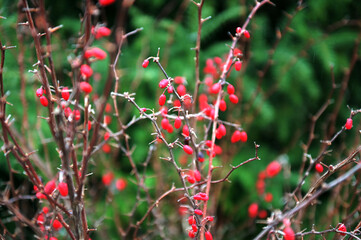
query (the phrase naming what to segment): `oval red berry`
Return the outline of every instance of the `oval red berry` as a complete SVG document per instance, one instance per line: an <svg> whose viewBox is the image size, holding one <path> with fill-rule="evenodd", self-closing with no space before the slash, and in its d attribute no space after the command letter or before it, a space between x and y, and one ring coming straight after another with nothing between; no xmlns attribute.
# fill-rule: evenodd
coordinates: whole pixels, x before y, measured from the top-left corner
<svg viewBox="0 0 361 240"><path fill-rule="evenodd" d="M88 82L82 81L84 82L80 82L79 86L81 91L87 94L91 93L92 91L92 87Z"/></svg>
<svg viewBox="0 0 361 240"><path fill-rule="evenodd" d="M166 100L166 97L163 93L161 96L160 94L159 101L158 102L160 106L163 106L165 104Z"/></svg>
<svg viewBox="0 0 361 240"><path fill-rule="evenodd" d="M56 187L56 183L55 180L52 180L50 181L46 184L44 188L44 192L49 195L50 194L54 191Z"/></svg>
<svg viewBox="0 0 361 240"><path fill-rule="evenodd" d="M61 94L63 99L66 101L69 99L70 95L69 89L66 87L65 86L62 90Z"/></svg>
<svg viewBox="0 0 361 240"><path fill-rule="evenodd" d="M82 75L83 76L87 78L91 77L93 73L93 71L91 67L89 65L83 64L82 66L81 64L80 71Z"/></svg>
<svg viewBox="0 0 361 240"><path fill-rule="evenodd" d="M323 166L319 163L318 162L315 166L315 168L318 173L322 173L323 171Z"/></svg>
<svg viewBox="0 0 361 240"><path fill-rule="evenodd" d="M353 120L350 118L348 118L346 122L345 127L348 131L349 130L352 128L353 124Z"/></svg>
<svg viewBox="0 0 361 240"><path fill-rule="evenodd" d="M235 90L234 86L230 84L227 86L227 90L228 94L234 94Z"/></svg>
<svg viewBox="0 0 361 240"><path fill-rule="evenodd" d="M149 64L149 60L144 60L142 64L143 69L144 68L147 68Z"/></svg>
<svg viewBox="0 0 361 240"><path fill-rule="evenodd" d="M246 38L249 39L250 38L250 34L246 29L243 33Z"/></svg>
<svg viewBox="0 0 361 240"><path fill-rule="evenodd" d="M49 106L48 105L48 101L46 97L45 96L41 96L40 99L40 103L45 107Z"/></svg>
<svg viewBox="0 0 361 240"><path fill-rule="evenodd" d="M184 152L190 155L193 153L193 149L188 145L184 145L183 148Z"/></svg>
<svg viewBox="0 0 361 240"><path fill-rule="evenodd" d="M42 87L38 88L36 91L36 95L37 97L41 97L42 96L44 92Z"/></svg>
<svg viewBox="0 0 361 240"><path fill-rule="evenodd" d="M208 240L213 240L212 234L208 231L206 232L205 233L205 239Z"/></svg>
<svg viewBox="0 0 361 240"><path fill-rule="evenodd" d="M178 129L181 127L182 123L182 122L180 118L181 117L177 117L175 120L174 125L175 128Z"/></svg>
<svg viewBox="0 0 361 240"><path fill-rule="evenodd" d="M65 196L64 197L68 195L68 187L66 183L64 182L60 182L58 185L58 189L61 196Z"/></svg>
<svg viewBox="0 0 361 240"><path fill-rule="evenodd" d="M238 101L238 97L234 94L230 94L232 95L229 95L229 99L233 104L237 104L239 100Z"/></svg>
<svg viewBox="0 0 361 240"><path fill-rule="evenodd" d="M235 64L235 69L236 71L240 71L242 67L242 62L240 61L236 61Z"/></svg>

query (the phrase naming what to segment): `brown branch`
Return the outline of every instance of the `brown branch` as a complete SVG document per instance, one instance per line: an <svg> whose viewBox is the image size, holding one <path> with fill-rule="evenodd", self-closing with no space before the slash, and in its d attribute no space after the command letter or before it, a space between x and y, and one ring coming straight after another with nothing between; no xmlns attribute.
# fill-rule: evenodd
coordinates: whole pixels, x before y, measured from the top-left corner
<svg viewBox="0 0 361 240"><path fill-rule="evenodd" d="M255 240L260 240L264 236L272 229L277 225L283 221L283 219L289 219L295 214L309 205L322 194L327 191L337 186L341 183L345 181L350 177L354 175L355 173L361 169L361 164L358 164L352 168L344 174L336 179L327 184L328 183L324 183L321 188L312 194L307 195L307 198L306 198L298 203L294 208L287 211L283 213L278 216L264 228L264 230L256 236Z"/></svg>
<svg viewBox="0 0 361 240"><path fill-rule="evenodd" d="M194 113L196 109L196 105L198 96L199 87L201 83L200 78L200 68L199 63L200 59L199 58L201 46L201 34L202 26L205 20L203 19L202 18L202 9L205 1L201 0L200 3L194 3L197 7L198 13L198 29L197 34L196 47L194 48L195 52L195 87L193 95L194 102L193 103L191 112ZM193 127L195 126L196 122L197 121L193 121L192 126Z"/></svg>

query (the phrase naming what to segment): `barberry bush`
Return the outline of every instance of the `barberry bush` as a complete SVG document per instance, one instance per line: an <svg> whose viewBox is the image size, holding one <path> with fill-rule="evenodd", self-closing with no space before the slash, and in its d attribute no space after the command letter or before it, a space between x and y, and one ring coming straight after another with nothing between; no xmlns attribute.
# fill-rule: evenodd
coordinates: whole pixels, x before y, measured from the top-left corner
<svg viewBox="0 0 361 240"><path fill-rule="evenodd" d="M361 5L356 1L224 1L186 0L182 1L108 0L60 1L3 1L0 7L0 112L2 156L0 162L0 233L3 239L283 239L360 239L360 120L360 71Z"/></svg>

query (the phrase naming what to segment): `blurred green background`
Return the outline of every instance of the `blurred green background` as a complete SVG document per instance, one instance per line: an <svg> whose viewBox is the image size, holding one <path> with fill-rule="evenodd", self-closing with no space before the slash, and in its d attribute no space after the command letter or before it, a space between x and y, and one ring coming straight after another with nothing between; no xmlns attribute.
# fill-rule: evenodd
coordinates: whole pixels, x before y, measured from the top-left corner
<svg viewBox="0 0 361 240"><path fill-rule="evenodd" d="M327 100L332 87L332 71L336 87L329 106L316 124L315 139L308 152L314 157L320 152L320 143L330 128L330 115L337 109L338 97L342 98L335 124L337 132L351 113L348 107L360 108L361 95L360 72L361 64L358 58L350 73L346 91L341 90L345 72L349 69L356 41L360 37L361 21L361 1L335 0L304 1L301 9L296 10L300 1L276 1L274 6L264 5L247 26L252 38L247 41L243 38L237 46L244 52L242 72L232 71L228 79L236 88L241 103L235 106L228 105L228 110L219 118L238 123L247 131L249 141L233 147L229 140L232 129L228 129L227 138L218 142L223 148L225 154L216 158L216 164L225 166L214 175L220 179L229 169L229 164L235 165L254 156L254 141L261 145L259 152L262 161L253 162L235 171L231 176L232 183L224 183L213 192L218 201L210 203L210 211L217 217L212 229L215 239L249 239L260 231L262 224L253 224L253 220L248 218L247 207L255 201L270 214L274 209L282 209L286 193L294 189L298 180L298 171L302 162L302 144L307 142L311 118ZM111 28L119 24L129 31L142 27L142 31L128 38L123 48L118 67L121 77L120 92L136 92L136 102L142 107L157 109L158 81L164 77L152 61L146 71L141 66L142 61L149 56L156 56L159 47L161 61L170 77L183 76L187 79L187 93L193 93L195 78L193 49L197 36L197 9L190 1L170 0L136 0L128 10L124 10L120 0L115 5L101 9L98 20ZM20 48L17 36L17 5L13 0L0 0L0 15L7 19L0 19L0 37L3 44L18 47L7 51L4 73L4 86L9 93L7 113L15 117L14 126L21 134L24 128L22 118L26 113L29 129L24 135L32 149L37 149L41 159L49 163L54 173L59 164L54 142L46 141L51 135L47 125L36 116L47 113L38 103L34 91L41 85L29 70L33 70L36 58L32 38L22 27L18 28L24 38L27 111L23 109L20 99L19 65L17 59ZM93 212L88 214L89 225L99 230L92 235L92 239L115 239L119 236L113 218L119 218L122 225L127 227L128 219L127 214L135 202L136 187L129 162L121 152L110 154L98 153L93 159L90 169L94 174L89 177L88 203ZM255 1L246 0L205 1L202 17L213 17L203 24L200 59L202 70L208 58L224 57L231 41L229 33L234 34L237 27L242 25ZM69 86L70 81L67 75L71 69L67 58L75 56L74 50L81 26L80 22L83 6L82 1L50 1L45 1L50 26L64 25L52 36L54 62L60 84ZM157 157L166 155L166 150L159 146L147 171L147 183L154 199L169 188L173 182L178 186L180 182L173 167ZM184 239L185 235L177 209L179 194L173 194L160 204L161 220L169 239ZM143 120L128 129L131 144L136 150L132 156L140 169L147 155L150 142L155 138L151 135L153 128L150 122ZM345 156L358 143L359 117L355 117L353 130L341 136L333 147L334 153L324 159L325 164L334 164ZM266 191L273 194L273 202L267 203L257 193L255 185L259 172L275 159L281 160L284 168L280 175L267 181ZM332 198L325 194L320 200L323 204L317 210L317 217L304 219L300 227L310 229L313 223L322 230L343 220L341 213L326 221L320 217L332 203ZM111 169L117 177L125 177L128 181L128 187L122 192L102 186L100 177ZM101 78L94 84L99 94L107 75L109 58L91 65ZM133 115L139 116L139 112L123 99L119 99L119 108L123 122L129 122ZM113 47L114 33L110 38L97 41L92 45L108 50ZM6 163L1 156L1 180L4 187L8 177ZM267 65L268 59L272 62L261 83L259 92L254 97L259 81L259 74ZM20 171L16 175L18 185L25 184L21 169L14 161L13 168ZM134 218L140 219L148 207L141 203ZM303 187L305 192L315 178L311 176ZM114 119L110 127L114 133L119 127ZM275 47L278 31L282 33L279 43ZM144 231L151 226L151 220L142 227ZM157 233L153 231L149 239L157 239ZM182 150L176 150L177 158L181 158ZM180 134L166 135L175 140ZM4 209L0 206L1 214L5 217ZM202 131L203 124L198 124L198 128ZM201 80L206 77L201 70ZM360 48L356 48L356 53L360 54ZM65 235L65 231L58 236Z"/></svg>

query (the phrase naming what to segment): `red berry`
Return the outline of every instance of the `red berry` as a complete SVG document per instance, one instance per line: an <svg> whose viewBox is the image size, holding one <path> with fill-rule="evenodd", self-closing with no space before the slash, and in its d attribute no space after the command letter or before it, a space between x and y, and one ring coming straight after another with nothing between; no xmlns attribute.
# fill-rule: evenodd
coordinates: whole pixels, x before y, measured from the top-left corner
<svg viewBox="0 0 361 240"><path fill-rule="evenodd" d="M273 195L270 193L266 193L265 197L264 198L266 202L272 202L273 199Z"/></svg>
<svg viewBox="0 0 361 240"><path fill-rule="evenodd" d="M173 93L173 86L169 86L167 90L167 91L169 94Z"/></svg>
<svg viewBox="0 0 361 240"><path fill-rule="evenodd" d="M219 105L219 109L222 111L226 111L227 107L226 102L222 99L221 98Z"/></svg>
<svg viewBox="0 0 361 240"><path fill-rule="evenodd" d="M196 169L193 173L194 177L197 182L201 180L201 173L197 170Z"/></svg>
<svg viewBox="0 0 361 240"><path fill-rule="evenodd" d="M43 207L42 211L46 214L49 212L49 208L47 207Z"/></svg>
<svg viewBox="0 0 361 240"><path fill-rule="evenodd" d="M180 84L177 88L177 92L180 96L184 96L186 93L186 87L182 84Z"/></svg>
<svg viewBox="0 0 361 240"><path fill-rule="evenodd" d="M237 104L239 100L238 101L238 97L234 94L230 94L232 95L229 95L229 99L233 104Z"/></svg>
<svg viewBox="0 0 361 240"><path fill-rule="evenodd" d="M70 107L66 107L64 110L64 114L67 119L72 113L72 111Z"/></svg>
<svg viewBox="0 0 361 240"><path fill-rule="evenodd" d="M347 232L347 229L345 225L344 224L340 224L339 228L338 226L338 231L343 232ZM347 234L345 233L340 233L341 236L345 236Z"/></svg>
<svg viewBox="0 0 361 240"><path fill-rule="evenodd" d="M194 238L195 237L195 233L191 230L188 232L188 235L190 238Z"/></svg>
<svg viewBox="0 0 361 240"><path fill-rule="evenodd" d="M222 63L222 59L219 57L214 57L214 61L217 65L221 65Z"/></svg>
<svg viewBox="0 0 361 240"><path fill-rule="evenodd" d="M205 158L204 160L204 156L202 152L199 152L198 155L198 161L200 162L204 162Z"/></svg>
<svg viewBox="0 0 361 240"><path fill-rule="evenodd" d="M106 153L110 153L111 151L111 146L108 144L104 144L102 148L103 152Z"/></svg>
<svg viewBox="0 0 361 240"><path fill-rule="evenodd" d="M186 206L182 206L178 208L178 213L182 216L188 213L188 208Z"/></svg>
<svg viewBox="0 0 361 240"><path fill-rule="evenodd" d="M242 55L243 54L241 50L237 48L235 48L233 52L233 53L235 56Z"/></svg>
<svg viewBox="0 0 361 240"><path fill-rule="evenodd" d="M89 49L85 51L84 56L87 60L88 59L92 57L93 57L93 53L92 49Z"/></svg>
<svg viewBox="0 0 361 240"><path fill-rule="evenodd" d="M158 101L160 106L163 106L165 104L166 100L166 97L163 93L161 96L160 94L159 100L160 101Z"/></svg>
<svg viewBox="0 0 361 240"><path fill-rule="evenodd" d="M168 111L167 107L161 107L160 111L162 115L163 118L165 118L168 113Z"/></svg>
<svg viewBox="0 0 361 240"><path fill-rule="evenodd" d="M102 60L106 58L107 56L106 52L99 48L96 47L91 49L92 53L92 56L100 60Z"/></svg>
<svg viewBox="0 0 361 240"><path fill-rule="evenodd" d="M37 219L37 223L40 225L44 224L44 219L45 221L44 214L43 215L42 213L38 215Z"/></svg>
<svg viewBox="0 0 361 240"><path fill-rule="evenodd" d="M293 230L292 228L288 226L289 227L287 227L283 230L284 234L284 240L293 240L295 239L295 235Z"/></svg>
<svg viewBox="0 0 361 240"><path fill-rule="evenodd" d="M108 36L111 34L111 30L109 28L102 26L101 27L95 28L93 26L92 30L92 34L95 35L95 39L97 39Z"/></svg>
<svg viewBox="0 0 361 240"><path fill-rule="evenodd" d="M38 193L37 191L36 196L39 200L42 199L46 199L46 197L43 193L39 192Z"/></svg>
<svg viewBox="0 0 361 240"><path fill-rule="evenodd" d="M185 136L189 136L189 130L187 125L184 125L182 131L182 132Z"/></svg>
<svg viewBox="0 0 361 240"><path fill-rule="evenodd" d="M238 130L236 130L232 135L231 139L231 143L235 143L239 141L240 141L241 137L241 132Z"/></svg>
<svg viewBox="0 0 361 240"><path fill-rule="evenodd" d="M91 67L88 65L85 64L81 65L80 69L81 75L87 78L91 77L93 73L93 71Z"/></svg>
<svg viewBox="0 0 361 240"><path fill-rule="evenodd" d="M177 84L183 84L184 80L184 77L178 76L177 75L174 79L174 82Z"/></svg>
<svg viewBox="0 0 361 240"><path fill-rule="evenodd" d="M210 90L210 93L214 94L218 94L218 93L221 89L221 84L220 83L217 83L213 84Z"/></svg>
<svg viewBox="0 0 361 240"><path fill-rule="evenodd" d="M108 113L110 113L112 111L112 107L111 106L109 103L107 103L105 108L105 112Z"/></svg>
<svg viewBox="0 0 361 240"><path fill-rule="evenodd" d="M246 30L242 33L244 34L245 38L249 39L250 37L250 33Z"/></svg>
<svg viewBox="0 0 361 240"><path fill-rule="evenodd" d="M143 61L142 66L143 68L147 68L149 64L149 59L148 61L147 59Z"/></svg>
<svg viewBox="0 0 361 240"><path fill-rule="evenodd" d="M277 161L273 161L267 166L266 171L266 173L268 177L273 177L277 175L281 170L281 164Z"/></svg>
<svg viewBox="0 0 361 240"><path fill-rule="evenodd" d="M159 87L162 89L166 87L167 87L168 83L169 83L168 79L164 79L159 82Z"/></svg>
<svg viewBox="0 0 361 240"><path fill-rule="evenodd" d="M42 87L38 88L36 91L36 95L37 97L41 97L42 96L44 92Z"/></svg>
<svg viewBox="0 0 361 240"><path fill-rule="evenodd" d="M195 209L194 212L195 214L199 215L203 215L203 212L199 209Z"/></svg>
<svg viewBox="0 0 361 240"><path fill-rule="evenodd" d="M114 177L114 174L112 172L108 172L102 176L102 181L105 186L109 186L111 183Z"/></svg>
<svg viewBox="0 0 361 240"><path fill-rule="evenodd" d="M213 83L213 78L211 77L206 77L204 81L205 85L208 85L206 86L211 87Z"/></svg>
<svg viewBox="0 0 361 240"><path fill-rule="evenodd" d="M99 0L99 4L102 6L106 6L111 4L115 2L115 0Z"/></svg>
<svg viewBox="0 0 361 240"><path fill-rule="evenodd" d="M166 129L168 133L171 133L169 134L173 133L174 129L172 125L170 124L168 124L167 129Z"/></svg>
<svg viewBox="0 0 361 240"><path fill-rule="evenodd" d="M74 110L73 113L76 121L79 121L81 117L80 111L78 110Z"/></svg>
<svg viewBox="0 0 361 240"><path fill-rule="evenodd" d="M61 94L63 99L66 101L69 99L70 95L69 89L66 87L65 86L62 90Z"/></svg>
<svg viewBox="0 0 361 240"><path fill-rule="evenodd" d="M263 210L259 211L258 217L262 219L268 218L267 217L267 211L266 210Z"/></svg>
<svg viewBox="0 0 361 240"><path fill-rule="evenodd" d="M318 173L322 173L323 171L323 166L319 163L318 162L315 166L315 169Z"/></svg>
<svg viewBox="0 0 361 240"><path fill-rule="evenodd" d="M99 27L97 32L98 38L103 37L109 36L111 34L111 30L109 28L102 26L103 27Z"/></svg>
<svg viewBox="0 0 361 240"><path fill-rule="evenodd" d="M225 136L226 134L226 129L224 125L223 124L219 125L219 126L217 130L222 136Z"/></svg>
<svg viewBox="0 0 361 240"><path fill-rule="evenodd" d="M54 230L58 230L62 228L62 225L60 221L56 219L53 221L52 227L53 225Z"/></svg>
<svg viewBox="0 0 361 240"><path fill-rule="evenodd" d="M248 214L250 218L254 218L257 217L258 213L258 205L257 203L253 203L249 206L248 210Z"/></svg>
<svg viewBox="0 0 361 240"><path fill-rule="evenodd" d="M58 188L60 195L64 196L64 197L68 195L68 187L66 183L65 182L61 182L58 184Z"/></svg>
<svg viewBox="0 0 361 240"><path fill-rule="evenodd" d="M181 117L177 117L175 120L174 125L175 128L178 129L181 127L182 123L182 122L180 118Z"/></svg>
<svg viewBox="0 0 361 240"><path fill-rule="evenodd" d="M242 28L241 27L237 27L236 32L237 34L241 34L242 30Z"/></svg>
<svg viewBox="0 0 361 240"><path fill-rule="evenodd" d="M214 217L212 216L207 216L206 218L209 222L213 222L214 221Z"/></svg>
<svg viewBox="0 0 361 240"><path fill-rule="evenodd" d="M168 128L169 122L167 118L163 118L161 122L161 127L165 130Z"/></svg>
<svg viewBox="0 0 361 240"><path fill-rule="evenodd" d="M240 61L236 61L235 64L235 69L236 71L240 71L242 67L242 62Z"/></svg>
<svg viewBox="0 0 361 240"><path fill-rule="evenodd" d="M184 145L183 148L184 152L190 155L193 153L193 149L188 145Z"/></svg>
<svg viewBox="0 0 361 240"><path fill-rule="evenodd" d="M110 137L110 133L108 132L107 131L104 135L104 140L107 141Z"/></svg>
<svg viewBox="0 0 361 240"><path fill-rule="evenodd" d="M202 200L202 197L198 194L197 194L193 196L193 199L196 200Z"/></svg>
<svg viewBox="0 0 361 240"><path fill-rule="evenodd" d="M202 201L208 201L209 197L208 196L206 193L199 193L200 196Z"/></svg>
<svg viewBox="0 0 361 240"><path fill-rule="evenodd" d="M189 215L188 220L189 225L195 224L196 222L195 218L193 217L195 216L190 216Z"/></svg>
<svg viewBox="0 0 361 240"><path fill-rule="evenodd" d="M55 237L50 237L50 239L48 240L59 240Z"/></svg>
<svg viewBox="0 0 361 240"><path fill-rule="evenodd" d="M187 180L190 184L194 184L195 182L195 178L193 176L189 175L187 176Z"/></svg>
<svg viewBox="0 0 361 240"><path fill-rule="evenodd" d="M118 179L117 179L116 183L116 187L118 191L121 191L125 189L127 185L127 181L125 179L121 178L120 178Z"/></svg>
<svg viewBox="0 0 361 240"><path fill-rule="evenodd" d="M206 139L205 144L208 148L211 148L212 146L213 145L211 140L207 140Z"/></svg>
<svg viewBox="0 0 361 240"><path fill-rule="evenodd" d="M208 231L206 232L205 233L205 239L208 240L213 240L212 234Z"/></svg>
<svg viewBox="0 0 361 240"><path fill-rule="evenodd" d="M215 154L219 155L222 154L223 151L221 147L217 145L216 146L215 144L214 149Z"/></svg>
<svg viewBox="0 0 361 240"><path fill-rule="evenodd" d="M80 82L79 86L81 91L87 94L91 93L92 91L92 87L88 82L82 81L84 82Z"/></svg>
<svg viewBox="0 0 361 240"><path fill-rule="evenodd" d="M45 96L41 96L40 99L40 103L45 107L49 106L48 105L48 101L46 97Z"/></svg>
<svg viewBox="0 0 361 240"><path fill-rule="evenodd" d="M56 183L55 180L51 180L45 185L44 190L44 192L49 195L54 191L56 187Z"/></svg>
<svg viewBox="0 0 361 240"><path fill-rule="evenodd" d="M112 121L112 117L109 115L105 115L104 118L104 124L109 125Z"/></svg>
<svg viewBox="0 0 361 240"><path fill-rule="evenodd" d="M193 232L197 232L198 230L197 226L195 225L197 224L193 224L191 225Z"/></svg>
<svg viewBox="0 0 361 240"><path fill-rule="evenodd" d="M235 90L234 86L230 84L227 86L227 90L228 94L231 94L229 95L234 94Z"/></svg>
<svg viewBox="0 0 361 240"><path fill-rule="evenodd" d="M353 120L350 118L348 118L346 122L345 127L348 131L349 130L352 128L353 124Z"/></svg>
<svg viewBox="0 0 361 240"><path fill-rule="evenodd" d="M243 130L240 134L240 139L242 142L246 142L248 138L247 133L244 131Z"/></svg>

